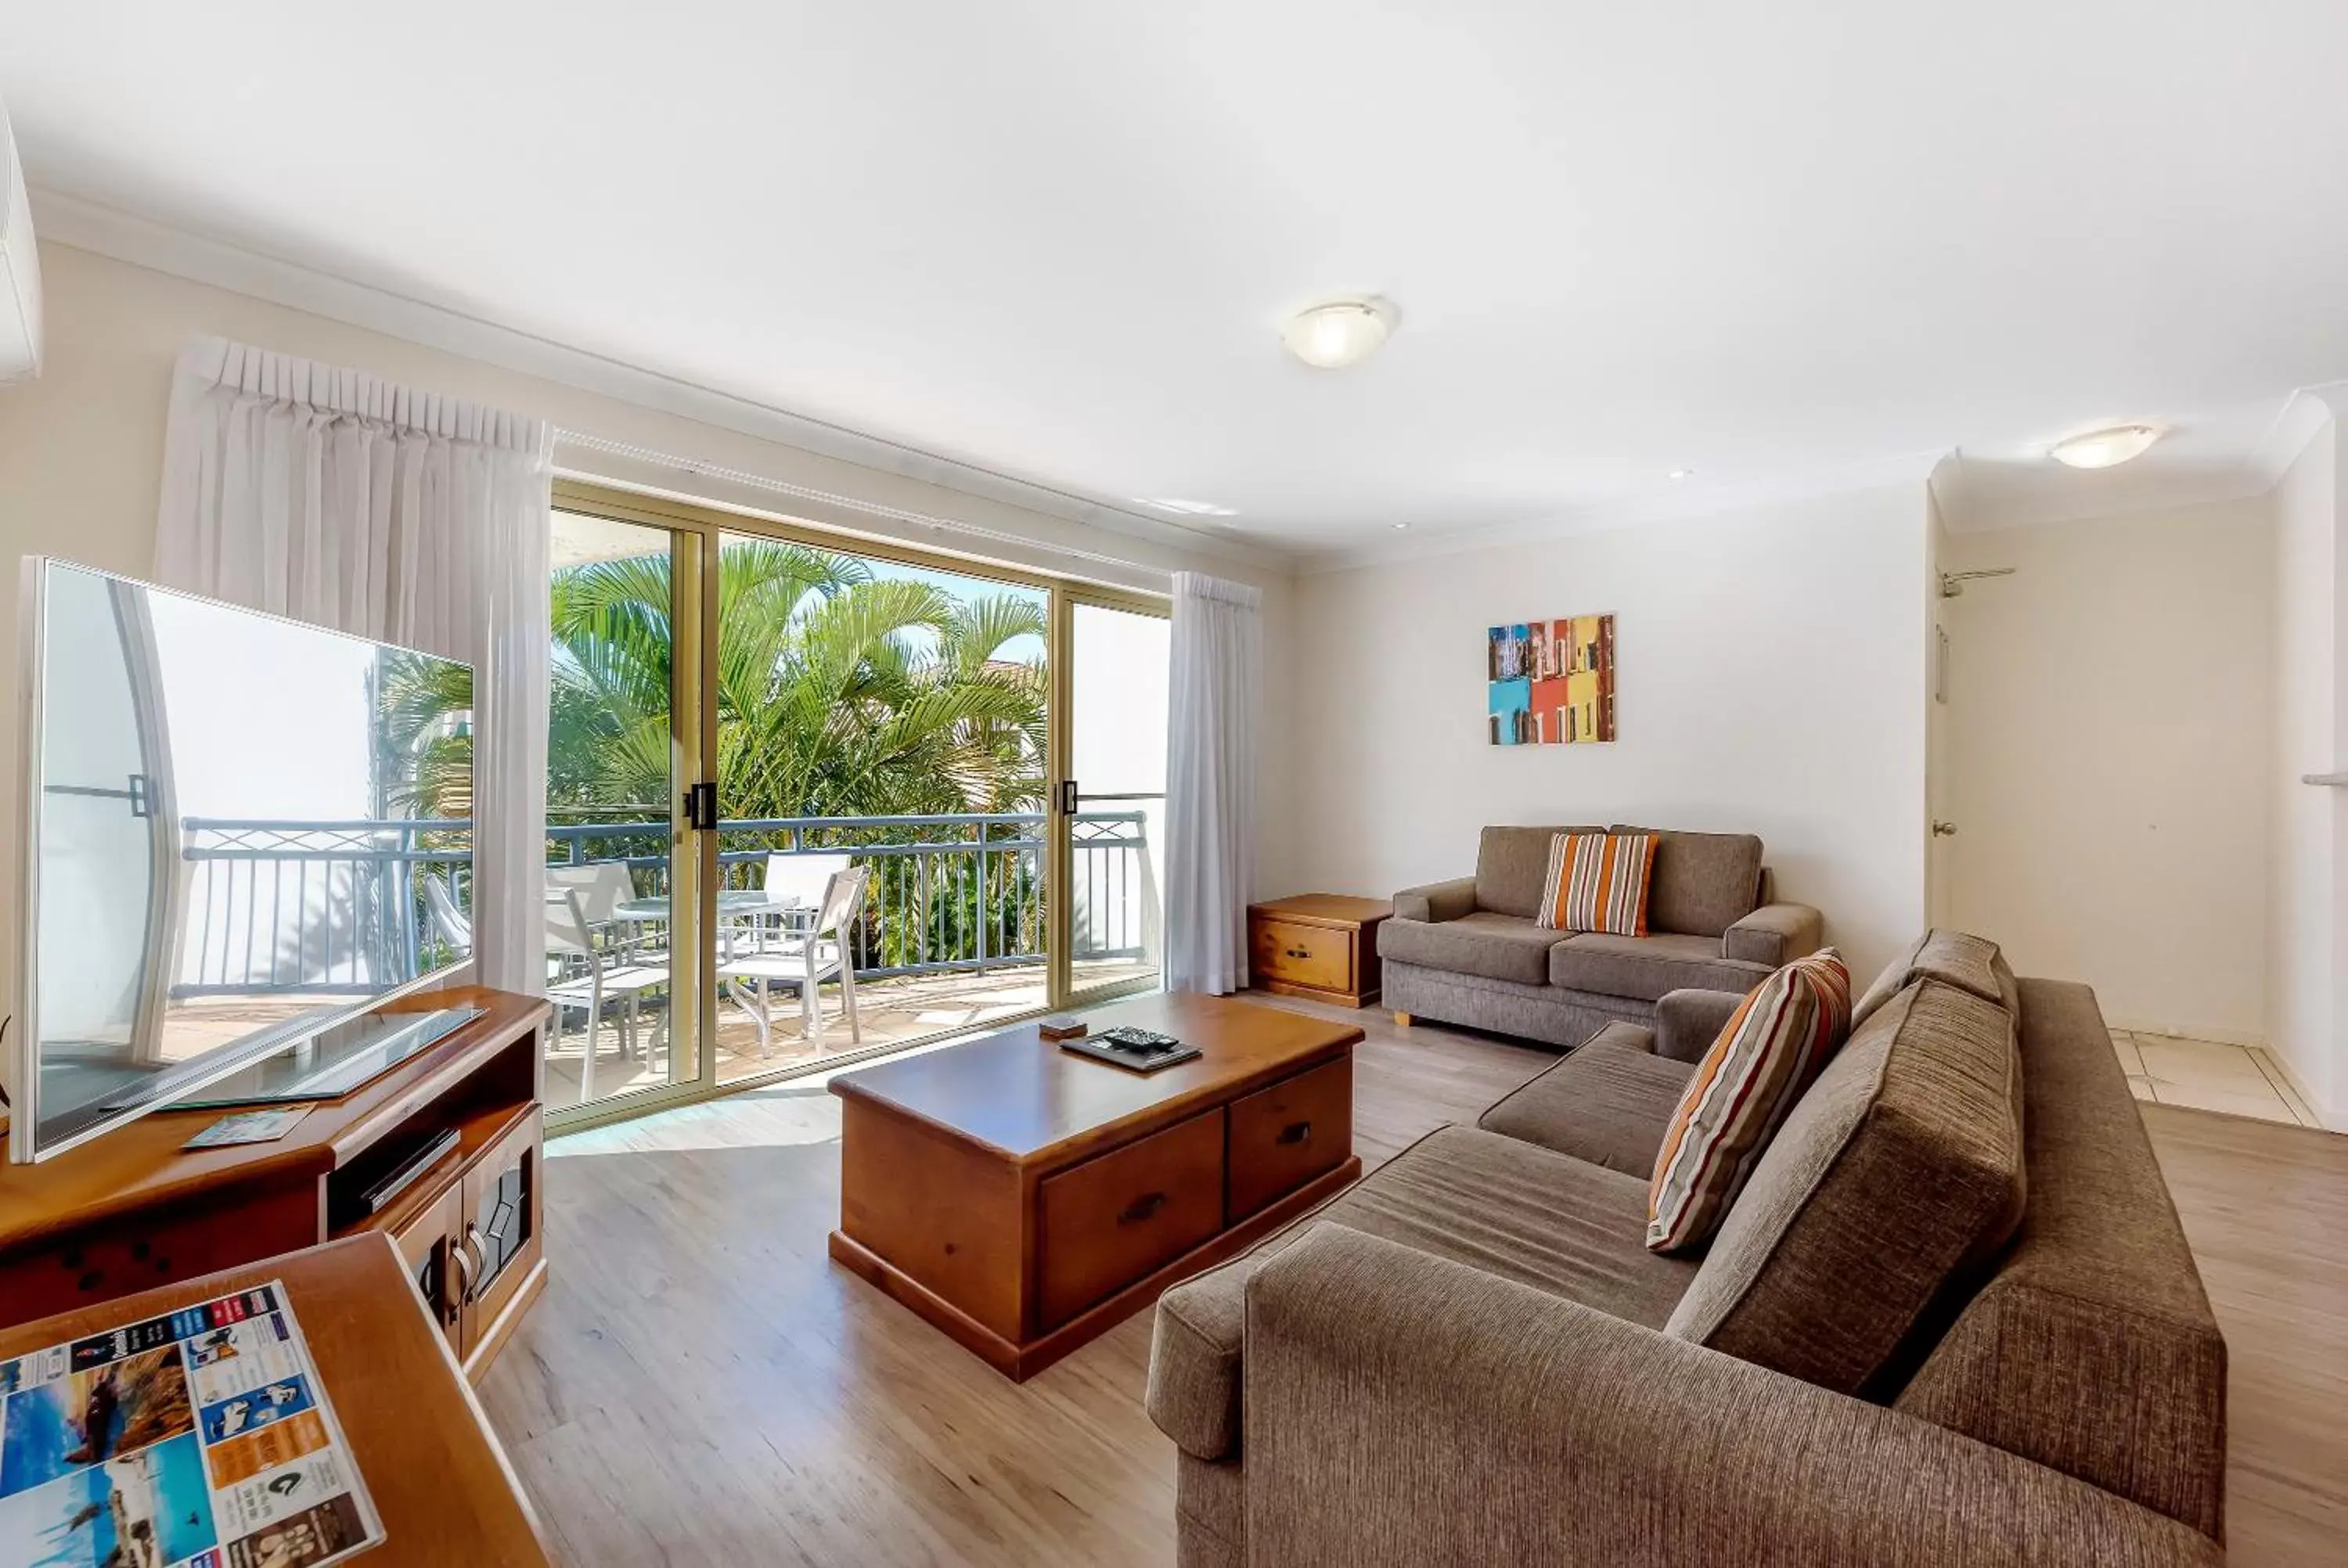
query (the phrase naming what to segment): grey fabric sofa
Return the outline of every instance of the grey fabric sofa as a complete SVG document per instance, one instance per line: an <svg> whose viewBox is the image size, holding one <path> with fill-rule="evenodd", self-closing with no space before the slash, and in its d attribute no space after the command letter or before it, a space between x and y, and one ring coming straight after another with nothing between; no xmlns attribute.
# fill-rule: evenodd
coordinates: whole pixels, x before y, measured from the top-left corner
<svg viewBox="0 0 2348 1568"><path fill-rule="evenodd" d="M1822 916L1806 904L1774 902L1761 840L1752 835L1660 831L1650 884L1648 937L1559 933L1535 925L1552 836L1560 832L1656 831L1619 826L1495 826L1483 829L1475 876L1402 891L1379 933L1385 1002L1403 1023L1422 1017L1574 1048L1614 1020L1653 1024L1662 998L1681 989L1746 992L1773 968L1821 946Z"/></svg>
<svg viewBox="0 0 2348 1568"><path fill-rule="evenodd" d="M1178 1558L1185 1568L1468 1563L1915 1565L2222 1563L2227 1352L2092 993L2075 983L2014 979L1989 943L1933 932L1869 991L1877 1005L1792 1112L1701 1256L1661 1257L1643 1246L1647 1173L1703 1035L1616 1024L1465 1126L1444 1127L1250 1253L1167 1291L1156 1309L1148 1412L1177 1445ZM1687 1004L1724 1017L1736 999L1715 993Z"/></svg>

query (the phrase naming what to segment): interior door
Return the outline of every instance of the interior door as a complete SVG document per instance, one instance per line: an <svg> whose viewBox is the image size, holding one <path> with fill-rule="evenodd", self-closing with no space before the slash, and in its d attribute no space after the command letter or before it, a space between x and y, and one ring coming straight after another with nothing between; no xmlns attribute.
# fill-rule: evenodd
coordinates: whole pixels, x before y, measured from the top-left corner
<svg viewBox="0 0 2348 1568"><path fill-rule="evenodd" d="M1056 950L1066 955L1063 1002L1086 1001L1158 987L1161 964L1170 620L1163 602L1070 589L1064 617L1066 765L1054 815L1064 879Z"/></svg>

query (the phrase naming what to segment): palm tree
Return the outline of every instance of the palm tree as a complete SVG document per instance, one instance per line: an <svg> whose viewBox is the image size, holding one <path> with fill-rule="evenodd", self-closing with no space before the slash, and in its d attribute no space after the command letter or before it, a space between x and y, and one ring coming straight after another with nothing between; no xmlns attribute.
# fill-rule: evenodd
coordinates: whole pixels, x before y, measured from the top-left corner
<svg viewBox="0 0 2348 1568"><path fill-rule="evenodd" d="M1043 606L1014 592L961 601L929 582L876 579L863 563L796 543L732 540L720 551L717 696L720 797L726 815L738 819L1014 811L1041 805L1046 693L1042 662L1003 660L1005 645L1045 631ZM672 627L669 559L655 553L561 569L551 581L548 804L555 816L665 815L672 785L670 713ZM399 680L388 672L381 694L390 750L417 760L398 791L410 809L447 815L469 815L470 734L448 722L471 700L421 665Z"/></svg>

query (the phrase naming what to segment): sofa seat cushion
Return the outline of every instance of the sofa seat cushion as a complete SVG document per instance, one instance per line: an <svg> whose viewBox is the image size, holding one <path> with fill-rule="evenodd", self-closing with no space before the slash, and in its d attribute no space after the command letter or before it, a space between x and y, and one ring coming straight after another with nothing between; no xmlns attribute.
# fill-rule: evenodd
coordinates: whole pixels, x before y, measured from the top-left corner
<svg viewBox="0 0 2348 1568"><path fill-rule="evenodd" d="M1541 929L1529 918L1481 910L1457 919L1437 922L1389 919L1380 924L1378 942L1380 957L1430 968L1533 985L1544 984L1550 978L1550 949L1562 939L1560 933Z"/></svg>
<svg viewBox="0 0 2348 1568"><path fill-rule="evenodd" d="M1715 1236L1698 1276L1673 1312L1667 1332L1846 1394L1861 1394L1894 1360L1905 1339L1949 1282L1982 1265L2018 1225L2024 1184L2018 1057L2011 1020L1999 1005L1928 979L1900 993L1852 1035L1787 1116Z"/></svg>
<svg viewBox="0 0 2348 1568"><path fill-rule="evenodd" d="M1760 906L1763 841L1751 835L1679 832L1616 825L1606 830L1614 834L1658 833L1652 874L1648 915L1650 930L1721 938L1728 927Z"/></svg>
<svg viewBox="0 0 2348 1568"><path fill-rule="evenodd" d="M1771 966L1723 958L1719 938L1658 932L1643 938L1589 932L1565 939L1548 954L1547 978L1553 986L1655 1002L1673 989L1694 989L1746 992L1769 975Z"/></svg>
<svg viewBox="0 0 2348 1568"><path fill-rule="evenodd" d="M1527 826L1487 826L1481 831L1475 878L1475 905L1478 909L1531 919L1539 911L1552 840L1558 835L1600 833L1604 829L1591 825Z"/></svg>
<svg viewBox="0 0 2348 1568"><path fill-rule="evenodd" d="M1659 1145L1694 1067L1653 1053L1652 1031L1625 1022L1608 1025L1590 1041L1484 1112L1478 1126L1644 1180L1653 1173Z"/></svg>
<svg viewBox="0 0 2348 1568"><path fill-rule="evenodd" d="M1151 1418L1184 1451L1201 1459L1221 1459L1235 1451L1240 1440L1244 1288L1249 1276L1314 1224L1334 1223L1464 1264L1655 1329L1664 1325L1697 1268L1694 1264L1649 1253L1643 1244L1646 1213L1645 1181L1488 1131L1450 1125L1434 1132L1361 1182L1234 1260L1168 1290L1158 1305L1145 1402Z"/></svg>

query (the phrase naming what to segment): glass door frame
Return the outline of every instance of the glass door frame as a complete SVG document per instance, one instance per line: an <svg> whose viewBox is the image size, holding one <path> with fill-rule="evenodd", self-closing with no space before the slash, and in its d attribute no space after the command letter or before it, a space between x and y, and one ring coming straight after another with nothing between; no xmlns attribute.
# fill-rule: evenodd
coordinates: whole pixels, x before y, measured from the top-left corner
<svg viewBox="0 0 2348 1568"><path fill-rule="evenodd" d="M716 530L691 519L623 505L617 494L558 479L553 485L551 511L661 529L669 538L671 595L669 855L671 993L667 1025L669 1079L583 1102L545 1109L548 1132L564 1132L625 1120L703 1098L713 1091L714 1051L703 1042L714 1038L715 979L703 955L702 933L715 927L715 835L697 832L687 822L683 801L691 784L714 776L716 743L715 684L701 678L711 659L716 606ZM692 1071L680 1073L680 1058L689 1051ZM589 1020L587 1050L592 1049L595 1020Z"/></svg>
<svg viewBox="0 0 2348 1568"><path fill-rule="evenodd" d="M691 953L692 981L673 1002L672 1053L691 1040L695 1071L672 1081L549 1113L550 1132L575 1131L890 1054L915 1042L883 1043L718 1082L716 1030L720 1002L708 936L716 930L719 834L686 826L680 802L686 784L717 778L717 682L702 677L718 667L718 566L723 535L762 538L1040 591L1047 595L1047 710L1045 842L1046 1002L986 1026L999 1026L1156 989L1160 979L1148 976L1074 994L1072 985L1072 815L1060 811L1071 746L1073 608L1078 604L1170 618L1171 597L1086 581L980 558L925 549L843 528L558 477L553 487L553 510L669 529L674 540L672 581L682 585L686 553L698 561L698 593L676 592L677 645L673 651L672 887L690 877L691 922L673 922L674 951Z"/></svg>
<svg viewBox="0 0 2348 1568"><path fill-rule="evenodd" d="M1052 783L1047 800L1047 895L1052 924L1047 962L1051 1008L1086 1007L1159 989L1163 979L1162 958L1156 973L1077 990L1074 975L1074 826L1083 803L1075 794L1081 781L1073 777L1074 727L1078 716L1074 698L1076 609L1083 606L1171 620L1171 598L1064 579L1054 583L1051 610L1050 671L1052 692L1047 773Z"/></svg>

